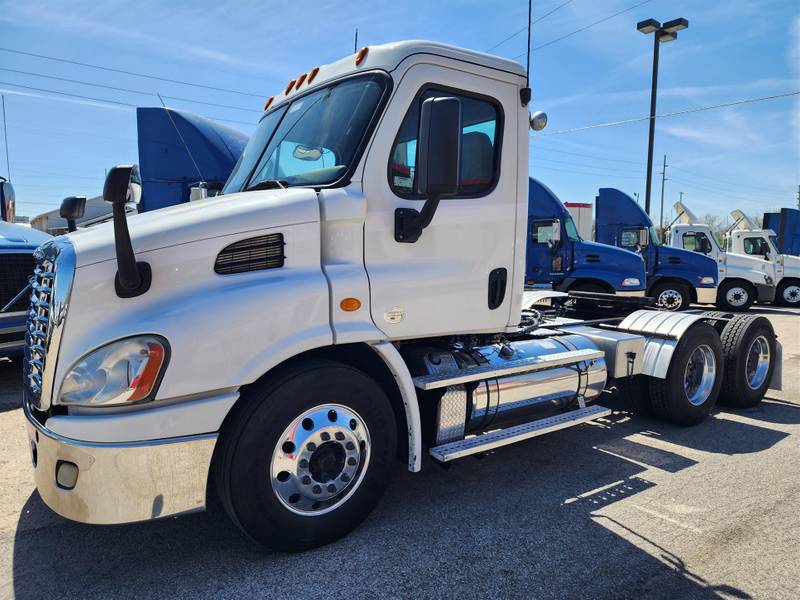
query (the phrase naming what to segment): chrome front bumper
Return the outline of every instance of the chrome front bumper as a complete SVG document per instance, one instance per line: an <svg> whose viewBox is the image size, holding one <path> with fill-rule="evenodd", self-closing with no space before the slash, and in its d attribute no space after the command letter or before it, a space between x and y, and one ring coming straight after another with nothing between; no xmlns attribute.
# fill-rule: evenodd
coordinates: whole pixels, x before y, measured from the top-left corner
<svg viewBox="0 0 800 600"><path fill-rule="evenodd" d="M207 481L217 434L210 434L141 442L117 443L84 442L63 437L46 429L31 413L27 401L23 402L37 489L44 502L59 515L75 521L94 524L116 524L147 520L203 510L205 506ZM62 481L67 480L67 488L56 480L61 468ZM76 466L78 471L73 488L67 489L72 483Z"/></svg>
<svg viewBox="0 0 800 600"><path fill-rule="evenodd" d="M695 287L697 299L697 304L715 304L717 296L717 287Z"/></svg>

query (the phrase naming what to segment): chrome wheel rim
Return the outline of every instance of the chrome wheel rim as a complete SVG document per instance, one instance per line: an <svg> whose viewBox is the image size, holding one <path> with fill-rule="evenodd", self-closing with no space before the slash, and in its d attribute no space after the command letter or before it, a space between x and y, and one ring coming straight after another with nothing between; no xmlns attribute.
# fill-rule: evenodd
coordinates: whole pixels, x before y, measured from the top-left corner
<svg viewBox="0 0 800 600"><path fill-rule="evenodd" d="M759 389L764 383L766 379L770 364L770 355L769 344L764 336L758 336L751 344L747 352L746 367L746 377L748 386L754 390Z"/></svg>
<svg viewBox="0 0 800 600"><path fill-rule="evenodd" d="M741 287L733 287L726 292L726 300L730 306L739 307L746 305L749 298L749 294L747 290Z"/></svg>
<svg viewBox="0 0 800 600"><path fill-rule="evenodd" d="M291 512L305 516L317 516L332 511L346 502L361 484L366 473L370 457L370 436L364 420L352 409L336 404L323 404L308 410L297 417L284 431L274 448L270 465L270 478L272 489L279 501Z"/></svg>
<svg viewBox="0 0 800 600"><path fill-rule="evenodd" d="M784 289L783 293L783 297L784 301L790 304L797 304L800 300L800 286L796 285L789 285Z"/></svg>
<svg viewBox="0 0 800 600"><path fill-rule="evenodd" d="M683 297L677 290L671 289L667 289L662 291L657 298L657 305L662 308L673 310L680 308L683 302Z"/></svg>
<svg viewBox="0 0 800 600"><path fill-rule="evenodd" d="M715 379L716 363L713 352L708 345L700 345L693 351L686 365L684 375L684 389L689 402L696 407L706 402L712 391Z"/></svg>

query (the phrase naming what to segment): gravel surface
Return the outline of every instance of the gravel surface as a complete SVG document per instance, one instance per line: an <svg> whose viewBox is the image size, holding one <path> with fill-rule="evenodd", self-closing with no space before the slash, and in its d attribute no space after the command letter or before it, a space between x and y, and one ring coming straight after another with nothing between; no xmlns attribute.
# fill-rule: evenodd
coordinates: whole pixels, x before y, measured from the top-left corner
<svg viewBox="0 0 800 600"><path fill-rule="evenodd" d="M505 448L481 460L465 459L444 470L427 461L421 474L410 474L399 466L387 495L361 528L339 542L311 552L295 555L264 553L242 537L221 513L209 513L128 526L89 526L72 523L52 513L35 492L20 403L19 368L10 362L0 362L0 597L163 598L491 598L799 598L800 589L800 311L762 307L784 343L784 391L771 393L759 408L720 411L700 426L684 429L618 411L600 424L587 424Z"/></svg>

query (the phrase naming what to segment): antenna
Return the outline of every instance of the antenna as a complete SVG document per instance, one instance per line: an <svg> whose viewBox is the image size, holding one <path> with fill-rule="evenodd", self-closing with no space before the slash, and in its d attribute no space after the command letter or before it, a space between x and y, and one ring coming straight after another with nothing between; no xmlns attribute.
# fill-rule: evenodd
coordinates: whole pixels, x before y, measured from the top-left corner
<svg viewBox="0 0 800 600"><path fill-rule="evenodd" d="M9 156L9 149L7 135L7 127L5 107L5 99L4 95L0 95L0 99L2 102L2 108L4 135L4 141L6 157L7 169L8 180L10 183L11 179Z"/></svg>
<svg viewBox="0 0 800 600"><path fill-rule="evenodd" d="M528 0L528 13L527 32L526 77L526 87L520 91L520 98L523 106L527 106L531 99L530 76L531 43L532 27L532 0Z"/></svg>
<svg viewBox="0 0 800 600"><path fill-rule="evenodd" d="M358 48L358 28L355 29L354 42L354 53L356 53Z"/></svg>
<svg viewBox="0 0 800 600"><path fill-rule="evenodd" d="M156 93L156 94L165 110L166 113L176 132L195 168L201 181L205 181L204 177L203 177L199 167L182 135L172 117L160 93Z"/></svg>

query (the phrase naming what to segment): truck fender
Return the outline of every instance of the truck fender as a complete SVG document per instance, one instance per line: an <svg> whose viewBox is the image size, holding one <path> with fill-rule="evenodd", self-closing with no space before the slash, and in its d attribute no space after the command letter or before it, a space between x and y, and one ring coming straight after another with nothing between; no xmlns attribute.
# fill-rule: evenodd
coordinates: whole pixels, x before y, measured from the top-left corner
<svg viewBox="0 0 800 600"><path fill-rule="evenodd" d="M615 288L606 278L603 272L582 273L579 271L575 271L570 276L565 278L561 283L556 286L557 291L567 291L576 284L585 283L594 284L607 289L608 293L614 293Z"/></svg>
<svg viewBox="0 0 800 600"><path fill-rule="evenodd" d="M639 310L632 313L619 324L619 328L624 331L634 333L639 333L645 337L645 347L641 374L665 380L673 354L682 336L696 323L705 319L704 313L693 314L668 312L648 310Z"/></svg>
<svg viewBox="0 0 800 600"><path fill-rule="evenodd" d="M411 375L402 357L394 345L385 341L370 344L372 348L384 362L394 378L401 396L404 405L408 435L408 467L411 472L419 472L421 468L422 446L421 422L418 399Z"/></svg>
<svg viewBox="0 0 800 600"><path fill-rule="evenodd" d="M674 271L660 267L660 273L648 279L647 286L648 295L653 287L659 283L664 282L670 282L683 284L687 286L692 296L692 301L696 300L696 295L695 284L686 276L686 272Z"/></svg>

